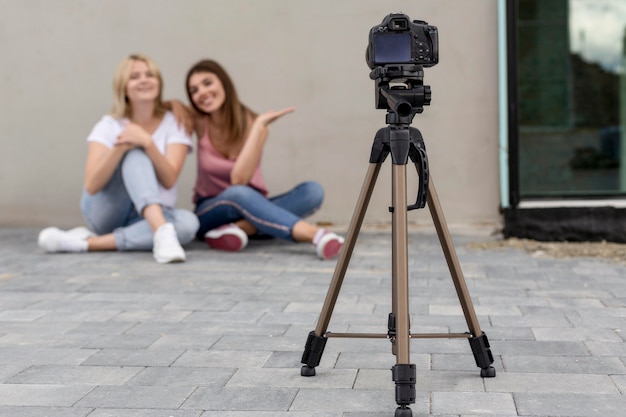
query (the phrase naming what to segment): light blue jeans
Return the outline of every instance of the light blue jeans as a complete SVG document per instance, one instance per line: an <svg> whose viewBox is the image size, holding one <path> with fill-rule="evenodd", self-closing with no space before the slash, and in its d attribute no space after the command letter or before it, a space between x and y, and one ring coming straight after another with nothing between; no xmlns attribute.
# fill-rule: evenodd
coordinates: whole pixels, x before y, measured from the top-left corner
<svg viewBox="0 0 626 417"><path fill-rule="evenodd" d="M301 183L291 190L283 194L268 199L252 187L245 185L237 185L231 186L215 197L204 198L197 196L196 206L194 210L200 221L200 227L196 235L201 240L206 232L222 225L245 219L254 225L260 235L266 235L292 241L291 231L295 223L312 214L321 206L324 196L323 188L316 182L311 181Z"/></svg>
<svg viewBox="0 0 626 417"><path fill-rule="evenodd" d="M148 204L161 204L156 174L150 158L141 149L134 149L127 152L108 183L101 191L92 196L83 190L80 206L84 218L89 228L98 235L113 233L118 251L145 250L151 250L153 246L153 233L149 224L140 214ZM191 212L187 210L163 207L163 212L167 221L173 224L177 234L179 242L183 245L192 241L199 226L198 218Z"/></svg>

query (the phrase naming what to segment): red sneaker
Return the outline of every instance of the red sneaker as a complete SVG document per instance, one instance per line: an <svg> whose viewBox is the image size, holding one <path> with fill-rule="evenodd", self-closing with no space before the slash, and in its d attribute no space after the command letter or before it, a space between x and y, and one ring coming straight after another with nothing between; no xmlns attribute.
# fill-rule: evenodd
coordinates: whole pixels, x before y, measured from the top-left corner
<svg viewBox="0 0 626 417"><path fill-rule="evenodd" d="M204 240L211 248L228 251L239 251L245 248L248 242L248 236L243 230L234 224L230 223L209 231L204 236Z"/></svg>
<svg viewBox="0 0 626 417"><path fill-rule="evenodd" d="M330 259L336 257L339 253L342 247L344 242L344 238L332 232L325 232L319 240L316 246L317 255L322 259Z"/></svg>

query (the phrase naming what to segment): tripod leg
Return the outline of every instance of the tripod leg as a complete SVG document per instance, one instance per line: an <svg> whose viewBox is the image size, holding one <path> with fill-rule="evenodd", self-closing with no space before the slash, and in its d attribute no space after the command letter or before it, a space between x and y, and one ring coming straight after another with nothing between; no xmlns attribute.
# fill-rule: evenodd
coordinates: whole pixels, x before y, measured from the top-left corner
<svg viewBox="0 0 626 417"><path fill-rule="evenodd" d="M450 271L464 314L466 321L472 336L469 340L477 366L481 368L481 377L495 377L495 370L491 365L493 362L493 358L488 340L484 332L481 331L471 299L458 259L440 204L431 176L428 191L428 206Z"/></svg>
<svg viewBox="0 0 626 417"><path fill-rule="evenodd" d="M398 165L394 164L392 174L392 199L393 203L392 214L392 313L395 317L395 344L396 364L392 369L392 377L396 385L396 401L399 407L396 411L396 416L411 416L411 411L408 405L414 403L416 395L415 389L416 375L416 368L414 364L410 364L410 336L409 313L408 262L407 200L406 193L406 165Z"/></svg>
<svg viewBox="0 0 626 417"><path fill-rule="evenodd" d="M339 255L335 269L317 325L315 331L310 332L305 347L301 362L305 365L301 369L301 376L314 376L316 367L320 362L327 339L325 335L353 250L369 203L382 162L370 163L347 233L345 241Z"/></svg>

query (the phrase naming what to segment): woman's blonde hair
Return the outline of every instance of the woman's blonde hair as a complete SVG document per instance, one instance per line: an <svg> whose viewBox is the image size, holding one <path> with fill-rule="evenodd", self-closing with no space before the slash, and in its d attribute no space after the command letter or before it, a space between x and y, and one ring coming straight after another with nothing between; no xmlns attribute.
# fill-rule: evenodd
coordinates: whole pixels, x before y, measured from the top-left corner
<svg viewBox="0 0 626 417"><path fill-rule="evenodd" d="M133 54L124 58L118 66L114 76L113 83L114 103L111 111L111 115L116 118L131 117L132 110L129 104L126 94L126 89L131 73L133 64L137 61L143 61L159 82L159 92L155 102L155 107L154 112L157 117L166 112L162 102L163 80L159 69L155 62L148 57L140 54Z"/></svg>

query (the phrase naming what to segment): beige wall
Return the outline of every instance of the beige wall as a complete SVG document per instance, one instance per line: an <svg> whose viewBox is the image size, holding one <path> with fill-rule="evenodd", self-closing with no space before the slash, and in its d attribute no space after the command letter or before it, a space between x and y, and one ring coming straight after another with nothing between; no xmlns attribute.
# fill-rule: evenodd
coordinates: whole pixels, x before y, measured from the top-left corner
<svg viewBox="0 0 626 417"><path fill-rule="evenodd" d="M183 81L187 68L200 58L211 57L221 61L233 76L243 100L257 111L294 105L298 111L274 124L265 153L264 171L271 192L280 193L301 180L316 179L326 188L326 203L313 219L343 225L348 223L367 169L371 145L376 130L384 126L385 112L374 108L374 85L364 59L369 30L390 12L400 11L438 26L440 37L440 64L426 70L425 82L433 89L432 105L415 118L413 125L423 131L432 173L449 224L499 223L497 83L497 13L495 0L394 0L376 1L354 0L105 0L0 0L0 137L3 145L0 154L0 225L67 226L83 223L78 206L86 147L85 138L96 121L110 109L112 72L121 58L132 51L148 54L160 65L165 78L165 97L185 99ZM381 171L365 223L388 223L391 185L389 160ZM179 205L190 208L196 158L190 157L181 178ZM427 210L409 213L410 222L431 223ZM409 200L415 199L415 170L409 165Z"/></svg>

